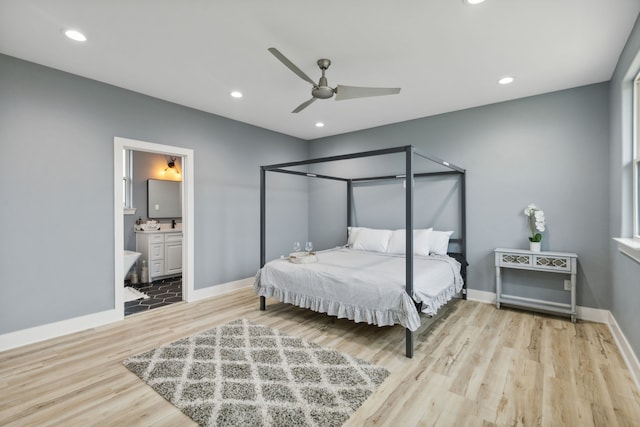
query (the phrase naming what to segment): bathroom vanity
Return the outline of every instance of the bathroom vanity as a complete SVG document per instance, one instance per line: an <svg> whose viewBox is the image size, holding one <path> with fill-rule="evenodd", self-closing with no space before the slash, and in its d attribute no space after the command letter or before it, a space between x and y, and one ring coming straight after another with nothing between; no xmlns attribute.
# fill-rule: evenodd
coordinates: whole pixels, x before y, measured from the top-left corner
<svg viewBox="0 0 640 427"><path fill-rule="evenodd" d="M149 282L161 277L178 275L182 273L182 245L183 237L181 229L161 228L160 230L148 231L136 231L136 251L141 253L139 262L144 259L147 260L149 275Z"/></svg>

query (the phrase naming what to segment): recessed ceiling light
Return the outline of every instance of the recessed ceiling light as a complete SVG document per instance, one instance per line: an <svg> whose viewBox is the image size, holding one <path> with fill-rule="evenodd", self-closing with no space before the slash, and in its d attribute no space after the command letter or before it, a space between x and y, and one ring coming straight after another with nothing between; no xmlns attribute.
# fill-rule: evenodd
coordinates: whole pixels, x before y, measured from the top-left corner
<svg viewBox="0 0 640 427"><path fill-rule="evenodd" d="M476 5L481 3L485 1L483 0L463 0L464 2L465 3L471 5Z"/></svg>
<svg viewBox="0 0 640 427"><path fill-rule="evenodd" d="M320 128L325 126L326 125L322 122L316 122L315 125L316 127Z"/></svg>
<svg viewBox="0 0 640 427"><path fill-rule="evenodd" d="M229 94L234 98L242 98L243 96L243 94L241 92L237 91L233 91Z"/></svg>
<svg viewBox="0 0 640 427"><path fill-rule="evenodd" d="M498 80L498 84L503 85L505 85L513 83L514 79L514 77L510 76L506 76Z"/></svg>
<svg viewBox="0 0 640 427"><path fill-rule="evenodd" d="M86 36L82 33L76 30L70 29L64 31L65 36L75 41L82 42L86 41L87 40Z"/></svg>

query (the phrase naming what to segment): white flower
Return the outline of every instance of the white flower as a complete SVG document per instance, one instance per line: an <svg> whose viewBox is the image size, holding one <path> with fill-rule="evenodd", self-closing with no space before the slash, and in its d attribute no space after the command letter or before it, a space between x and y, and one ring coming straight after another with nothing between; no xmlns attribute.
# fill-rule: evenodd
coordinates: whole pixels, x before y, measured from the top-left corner
<svg viewBox="0 0 640 427"><path fill-rule="evenodd" d="M535 242L539 242L542 237L540 233L536 233L536 231L540 232L544 232L546 228L546 222L544 212L538 208L535 204L529 204L527 208L524 210L524 214L530 219L528 220L531 233L530 241Z"/></svg>
<svg viewBox="0 0 640 427"><path fill-rule="evenodd" d="M527 208L524 210L524 214L527 216L531 216L532 212L534 212L538 209L537 208L535 205L536 204L529 204Z"/></svg>

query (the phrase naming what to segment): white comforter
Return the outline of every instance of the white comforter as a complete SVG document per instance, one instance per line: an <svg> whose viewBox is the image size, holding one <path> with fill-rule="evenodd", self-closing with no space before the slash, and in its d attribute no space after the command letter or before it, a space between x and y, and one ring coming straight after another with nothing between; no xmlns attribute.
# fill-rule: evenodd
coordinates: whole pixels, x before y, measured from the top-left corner
<svg viewBox="0 0 640 427"><path fill-rule="evenodd" d="M400 324L414 332L420 325L420 318L413 301L405 291L405 256L362 251L344 248L337 248L331 250L318 252L318 263L295 264L286 259L275 260L268 263L257 273L254 288L259 296L274 297L280 301L342 318L383 326ZM412 296L415 301L423 303L423 312L432 315L462 289L463 282L460 273L460 264L451 257L434 255L428 257L414 256L414 291Z"/></svg>

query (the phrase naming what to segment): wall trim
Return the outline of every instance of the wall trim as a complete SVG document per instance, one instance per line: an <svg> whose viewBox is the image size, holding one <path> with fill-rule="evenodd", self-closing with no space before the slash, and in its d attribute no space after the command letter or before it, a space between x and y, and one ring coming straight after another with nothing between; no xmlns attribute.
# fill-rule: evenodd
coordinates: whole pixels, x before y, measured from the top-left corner
<svg viewBox="0 0 640 427"><path fill-rule="evenodd" d="M118 310L112 309L107 311L99 312L70 319L47 324L0 335L0 352L47 340L117 322L123 321L122 310ZM252 286L254 278L252 277L192 291L190 302L220 295L248 287Z"/></svg>
<svg viewBox="0 0 640 427"><path fill-rule="evenodd" d="M467 299L474 301L491 304L495 304L496 300L496 294L493 292L483 291L471 289L467 289Z"/></svg>
<svg viewBox="0 0 640 427"><path fill-rule="evenodd" d="M223 284L209 287L201 289L197 289L193 291L192 297L193 297L191 301L195 301L221 295L241 289L253 286L254 278L250 276L250 278L241 279L236 281L230 282Z"/></svg>
<svg viewBox="0 0 640 427"><path fill-rule="evenodd" d="M609 317L607 323L612 334L615 342L625 362L638 389L640 390L640 362L634 352L628 341L619 326L612 313L609 312Z"/></svg>
<svg viewBox="0 0 640 427"><path fill-rule="evenodd" d="M62 336L112 323L121 319L117 310L109 310L101 312L82 316L74 318L25 329L0 335L0 351L3 351Z"/></svg>
<svg viewBox="0 0 640 427"><path fill-rule="evenodd" d="M605 324L609 324L610 310L598 309L588 307L576 306L577 318L582 320Z"/></svg>

